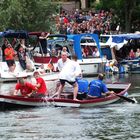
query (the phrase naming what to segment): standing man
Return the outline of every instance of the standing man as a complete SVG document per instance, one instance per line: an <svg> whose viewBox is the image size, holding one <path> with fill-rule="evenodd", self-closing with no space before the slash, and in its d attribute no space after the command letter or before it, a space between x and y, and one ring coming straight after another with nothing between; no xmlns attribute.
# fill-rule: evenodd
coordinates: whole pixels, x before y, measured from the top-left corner
<svg viewBox="0 0 140 140"><path fill-rule="evenodd" d="M62 71L62 69L66 64L66 63L70 61L71 60L67 57L67 53L66 52L62 52L61 57L58 61L57 66L58 71Z"/></svg>
<svg viewBox="0 0 140 140"><path fill-rule="evenodd" d="M40 37L39 35L39 40L41 47L40 45L41 49L40 47L40 53L42 54L43 52L44 56L47 56L47 38L49 34L48 32L47 36L45 32L43 32L42 32Z"/></svg>
<svg viewBox="0 0 140 140"><path fill-rule="evenodd" d="M74 89L73 94L73 100L77 100L78 86L77 82L76 81L76 76L77 72L76 67L77 66L75 61L71 60L68 57L67 59L67 54L66 52L62 52L61 57L62 58L58 60L58 69L60 72L59 76L60 84L59 88L56 94L58 94L58 98L60 98L61 93L63 90L65 85L65 81L66 82L73 86Z"/></svg>
<svg viewBox="0 0 140 140"><path fill-rule="evenodd" d="M16 66L15 63L15 59L14 61L15 54L14 50L11 45L12 44L8 44L5 50L4 49L5 59L9 68L10 73L11 72L14 72Z"/></svg>

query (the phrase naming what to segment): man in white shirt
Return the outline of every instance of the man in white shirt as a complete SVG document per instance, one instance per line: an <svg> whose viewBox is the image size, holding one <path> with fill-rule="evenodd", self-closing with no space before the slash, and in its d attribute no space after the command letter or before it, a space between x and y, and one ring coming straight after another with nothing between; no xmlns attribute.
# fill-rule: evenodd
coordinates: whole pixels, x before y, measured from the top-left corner
<svg viewBox="0 0 140 140"><path fill-rule="evenodd" d="M60 72L62 69L65 65L65 64L71 59L67 58L67 53L66 52L62 52L61 57L58 61L57 63L57 67Z"/></svg>
<svg viewBox="0 0 140 140"><path fill-rule="evenodd" d="M73 100L77 100L78 86L77 82L76 81L76 77L78 73L77 72L77 65L75 61L71 60L68 58L67 57L67 53L63 52L61 55L61 59L58 60L58 69L60 72L59 76L60 84L59 88L57 92L58 96L58 98L60 98L61 92L62 92L65 85L65 81L66 82L73 86L74 89L73 94Z"/></svg>

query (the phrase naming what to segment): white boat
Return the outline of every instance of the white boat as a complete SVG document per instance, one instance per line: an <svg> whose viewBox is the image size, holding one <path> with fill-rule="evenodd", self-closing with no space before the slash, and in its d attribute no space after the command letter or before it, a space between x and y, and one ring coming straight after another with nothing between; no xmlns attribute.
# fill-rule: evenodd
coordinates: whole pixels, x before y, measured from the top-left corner
<svg viewBox="0 0 140 140"><path fill-rule="evenodd" d="M5 60L4 51L4 50L6 46L1 48L0 53L0 82L7 82L16 81L17 79L17 77L24 75L28 76L32 76L34 72L36 69L34 65L34 63L29 56L30 52L29 50L28 53L25 55L28 55L27 59L28 61L28 65L32 68L29 70L23 70L23 69L20 64L18 60L15 60L15 64L16 66L14 72L10 72L7 64ZM13 40L15 43L16 44L12 46L16 52L16 48L19 44L19 39L26 39L24 40L28 39L28 33L24 31L18 31L16 32L12 30L7 30L9 31L1 32L0 34L0 38L1 38L7 41L7 42L12 44ZM44 79L45 80L51 80L58 79L58 73L53 73L50 71L46 72L45 74L41 75ZM2 47L3 46L4 46L4 42L0 42ZM16 42L15 40L16 38Z"/></svg>
<svg viewBox="0 0 140 140"><path fill-rule="evenodd" d="M77 55L79 64L80 64L83 74L84 75L88 76L89 75L95 75L99 73L100 72L104 72L104 65L106 61L106 58L105 60L102 54L100 45L98 35L96 34L78 34L76 35L68 35L68 39L70 40L75 54ZM82 53L82 49L86 49L84 48L88 49L88 53L89 52L87 56L85 58ZM97 48L99 54L98 56L94 56L93 54L96 48Z"/></svg>
<svg viewBox="0 0 140 140"><path fill-rule="evenodd" d="M21 67L19 62L17 61L14 63L16 64L16 68L15 68L14 72L9 72L9 69L6 62L0 62L0 82L16 81L16 80L19 74L20 75L25 75L25 72L27 76L29 76L33 74L33 72L29 72L23 71Z"/></svg>
<svg viewBox="0 0 140 140"><path fill-rule="evenodd" d="M53 47L58 53L58 50L62 50L62 47L65 46L67 47L67 50L70 55L70 59L72 55L76 54L77 58L78 56L78 61L81 67L83 76L84 75L92 75L97 74L104 71L104 63L105 61L102 55L98 37L98 35L94 34L79 34L67 35L63 35L59 34L59 35L54 34L48 36L48 47L47 45L48 52L47 56L46 56L42 54L38 53L40 49L41 46L39 42L36 42L37 45L36 46L34 49L33 58L36 66L43 64L47 64L50 62L52 62L55 67L57 62L60 57L57 57L51 56L51 51ZM90 37L93 43L97 44L93 46L94 45L89 46L82 44L82 40L84 40L86 42L88 41L87 37ZM82 48L84 48L87 46L88 48L90 53L89 54L86 58L82 56ZM95 48L98 48L99 54L99 56L94 58L92 54ZM29 33L29 36L39 36L39 34L37 33Z"/></svg>
<svg viewBox="0 0 140 140"><path fill-rule="evenodd" d="M131 49L135 50L133 51L135 52L140 46L140 34L132 33L127 33L129 34L125 34L107 35L101 35L100 37L100 41L102 52L103 54L108 56L108 59L116 59L118 61L119 65L119 73L129 72L134 73L140 73L140 58L138 57L139 58L130 59L128 56Z"/></svg>

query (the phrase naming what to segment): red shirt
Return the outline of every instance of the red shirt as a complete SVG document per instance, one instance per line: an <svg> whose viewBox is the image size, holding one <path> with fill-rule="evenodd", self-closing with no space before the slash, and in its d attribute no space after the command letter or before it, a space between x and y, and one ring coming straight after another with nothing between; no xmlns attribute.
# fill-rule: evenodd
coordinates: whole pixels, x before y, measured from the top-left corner
<svg viewBox="0 0 140 140"><path fill-rule="evenodd" d="M68 19L67 19L65 16L63 20L64 22L65 23L69 23Z"/></svg>
<svg viewBox="0 0 140 140"><path fill-rule="evenodd" d="M29 94L34 90L36 90L36 87L33 85L27 82L26 81L25 85L21 85L20 83L17 83L15 88L16 90L20 90L21 94L24 96L28 95Z"/></svg>
<svg viewBox="0 0 140 140"><path fill-rule="evenodd" d="M46 94L47 93L47 89L46 84L43 78L39 77L35 80L38 82L36 83L41 85L40 86L37 91L37 93Z"/></svg>
<svg viewBox="0 0 140 140"><path fill-rule="evenodd" d="M4 51L6 61L7 60L13 60L14 58L15 52L14 54L14 49L11 47L7 47Z"/></svg>
<svg viewBox="0 0 140 140"><path fill-rule="evenodd" d="M132 50L131 52L130 50L129 57L133 59L134 57L135 59L135 54Z"/></svg>

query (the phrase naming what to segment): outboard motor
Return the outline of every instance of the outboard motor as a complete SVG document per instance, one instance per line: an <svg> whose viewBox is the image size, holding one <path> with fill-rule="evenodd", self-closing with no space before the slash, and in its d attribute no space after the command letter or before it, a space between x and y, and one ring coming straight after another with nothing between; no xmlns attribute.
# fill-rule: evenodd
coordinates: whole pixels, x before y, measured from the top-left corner
<svg viewBox="0 0 140 140"><path fill-rule="evenodd" d="M88 88L89 82L87 80L83 79L77 79L78 87L78 93L77 98L80 100L84 100L82 99L86 98L88 92Z"/></svg>

